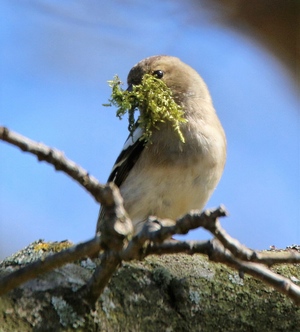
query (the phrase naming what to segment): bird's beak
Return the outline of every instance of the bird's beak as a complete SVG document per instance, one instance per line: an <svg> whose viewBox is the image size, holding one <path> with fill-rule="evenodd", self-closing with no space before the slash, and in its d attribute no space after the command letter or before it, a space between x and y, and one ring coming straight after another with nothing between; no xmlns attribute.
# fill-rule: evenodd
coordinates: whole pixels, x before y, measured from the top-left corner
<svg viewBox="0 0 300 332"><path fill-rule="evenodd" d="M129 84L127 90L125 91L132 92L133 90L133 85L131 84Z"/></svg>

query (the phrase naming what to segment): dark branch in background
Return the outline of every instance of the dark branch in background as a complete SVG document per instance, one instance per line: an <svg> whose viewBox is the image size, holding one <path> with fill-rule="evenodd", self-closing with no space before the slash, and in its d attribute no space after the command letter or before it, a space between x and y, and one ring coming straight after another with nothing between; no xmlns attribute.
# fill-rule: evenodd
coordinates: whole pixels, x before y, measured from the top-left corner
<svg viewBox="0 0 300 332"><path fill-rule="evenodd" d="M105 221L102 234L91 240L45 258L9 274L0 280L0 294L4 294L28 280L37 277L39 273L44 273L72 261L91 255L97 254L100 250L104 250L100 257L101 261L88 283L75 293L76 298L84 301L89 307L93 306L114 273L122 261L129 261L135 259L142 259L149 255L156 255L180 253L193 254L203 254L208 256L210 260L225 264L238 270L241 274L246 273L270 285L293 300L296 304L300 305L300 288L287 278L273 272L265 266L283 263L300 263L300 254L293 252L260 252L249 249L227 234L217 219L227 215L224 206L214 210L208 210L203 212L193 211L175 222L167 219L162 220L154 217L149 217L142 230L130 239L132 228L131 222L127 216L118 188L111 184L104 186L98 183L96 179L88 174L85 170L66 158L62 153L10 131L6 128L0 126L0 139L19 147L24 151L37 155L39 160L43 160L54 165L56 169L65 172L92 194L94 198L108 209L110 218ZM189 230L203 227L216 237L208 241L176 241L169 238L176 234L186 234Z"/></svg>

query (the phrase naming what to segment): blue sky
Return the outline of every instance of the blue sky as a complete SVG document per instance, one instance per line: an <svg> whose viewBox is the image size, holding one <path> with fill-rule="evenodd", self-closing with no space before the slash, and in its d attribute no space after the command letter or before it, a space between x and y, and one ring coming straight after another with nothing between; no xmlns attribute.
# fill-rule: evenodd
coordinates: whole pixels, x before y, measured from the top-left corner
<svg viewBox="0 0 300 332"><path fill-rule="evenodd" d="M78 163L104 183L127 135L127 123L116 118L114 109L102 107L111 94L107 82L117 73L125 82L129 69L141 59L151 55L164 54L177 56L197 70L205 80L211 92L214 104L226 132L228 143L228 158L223 178L207 206L213 207L223 203L229 209L230 217L222 220L224 228L243 243L253 248L266 249L271 245L281 247L300 242L300 122L299 103L293 83L285 70L276 59L252 39L218 23L218 17L203 7L193 7L194 1L163 1L154 0L150 3L139 1L82 2L78 1L1 1L0 102L0 123L31 138L61 150L71 159ZM45 164L5 143L0 141L0 259L40 238L51 241L68 239L77 242L87 240L93 236L99 207L89 195L72 180ZM188 233L187 239L207 239L209 234L199 230Z"/></svg>

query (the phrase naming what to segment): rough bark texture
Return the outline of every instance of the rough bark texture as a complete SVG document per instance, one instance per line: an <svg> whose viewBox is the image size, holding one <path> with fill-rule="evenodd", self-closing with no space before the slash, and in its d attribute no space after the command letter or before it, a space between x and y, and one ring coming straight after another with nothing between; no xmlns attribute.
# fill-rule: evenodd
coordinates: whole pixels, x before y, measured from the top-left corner
<svg viewBox="0 0 300 332"><path fill-rule="evenodd" d="M96 265L89 259L73 264L69 264L29 282L0 298L0 331L130 331L271 331L300 331L300 307L296 307L291 301L279 293L250 277L240 278L237 272L223 265L209 262L204 256L172 255L159 257L153 256L144 260L124 264L116 273L97 302L95 310L87 315L80 315L80 307L69 305L64 299L84 284L90 277ZM22 257L16 256L0 263L0 275L7 273L18 265L36 258L31 254L24 259L24 251ZM275 271L296 280L300 278L300 265L285 265L274 267Z"/></svg>

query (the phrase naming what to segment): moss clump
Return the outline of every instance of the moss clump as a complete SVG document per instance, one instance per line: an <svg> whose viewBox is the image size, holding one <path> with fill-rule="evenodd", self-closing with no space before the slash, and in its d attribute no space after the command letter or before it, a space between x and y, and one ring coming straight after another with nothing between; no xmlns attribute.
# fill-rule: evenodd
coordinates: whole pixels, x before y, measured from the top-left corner
<svg viewBox="0 0 300 332"><path fill-rule="evenodd" d="M40 251L41 250L45 252L59 252L63 250L67 249L73 246L73 243L67 240L60 242L46 242L42 241L38 243L34 246L34 250L36 251Z"/></svg>
<svg viewBox="0 0 300 332"><path fill-rule="evenodd" d="M185 123L188 121L183 117L184 113L181 106L176 103L173 98L171 89L168 88L165 82L149 74L145 74L140 85L133 85L133 91L123 90L119 87L122 83L117 75L114 76L113 80L107 82L112 89L111 97L109 100L110 104L104 104L104 106L110 106L114 105L118 108L116 114L121 119L128 111L129 119L129 124L128 128L131 136L135 129L135 122L134 113L138 108L142 111L137 121L138 125L143 129L143 136L139 139L151 142L151 137L153 128L158 128L157 124L161 122L170 122L172 125L174 130L178 135L180 140L184 143L185 141L180 128L180 123Z"/></svg>

